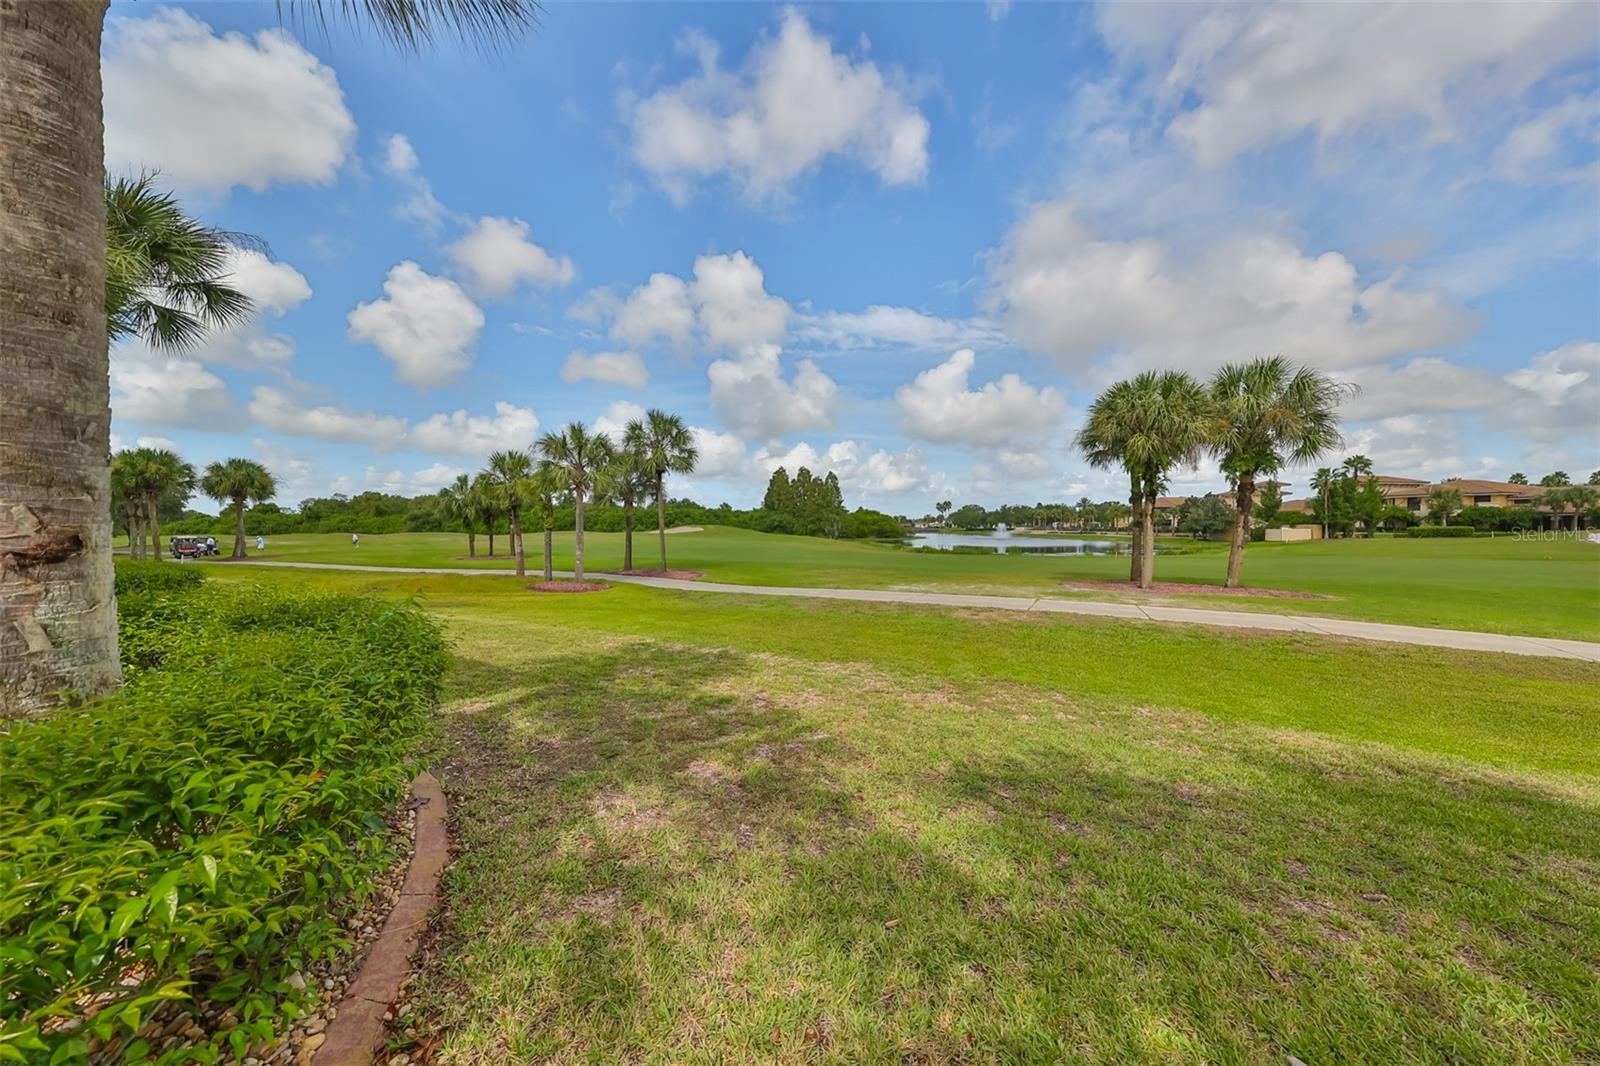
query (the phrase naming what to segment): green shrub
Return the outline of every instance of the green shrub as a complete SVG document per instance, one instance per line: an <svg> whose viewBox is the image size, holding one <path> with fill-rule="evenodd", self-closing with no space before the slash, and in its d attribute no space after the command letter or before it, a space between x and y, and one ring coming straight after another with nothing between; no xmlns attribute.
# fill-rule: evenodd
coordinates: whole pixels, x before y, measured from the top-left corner
<svg viewBox="0 0 1600 1066"><path fill-rule="evenodd" d="M127 684L109 697L16 724L0 743L0 1060L80 1061L94 1039L129 1038L162 1000L187 997L227 1002L241 1024L226 1036L236 1057L298 1013L306 997L285 979L344 944L340 917L360 900L394 855L384 816L403 793L447 658L437 627L412 607L348 596L202 587L172 592L142 591L119 602ZM134 1039L122 1056L136 1060L147 1051Z"/></svg>
<svg viewBox="0 0 1600 1066"><path fill-rule="evenodd" d="M1441 538L1472 537L1477 533L1472 527L1463 525L1451 526L1422 525L1410 528L1405 531L1405 536L1412 538Z"/></svg>
<svg viewBox="0 0 1600 1066"><path fill-rule="evenodd" d="M182 563L150 560L144 561L118 559L115 564L115 592L119 597L131 593L166 593L194 589L203 582L203 575L198 568Z"/></svg>

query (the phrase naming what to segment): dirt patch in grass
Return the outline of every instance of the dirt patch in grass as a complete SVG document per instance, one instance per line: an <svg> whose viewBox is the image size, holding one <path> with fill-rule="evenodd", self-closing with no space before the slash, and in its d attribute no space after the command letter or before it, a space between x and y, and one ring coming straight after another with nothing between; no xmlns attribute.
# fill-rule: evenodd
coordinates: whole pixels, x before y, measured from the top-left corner
<svg viewBox="0 0 1600 1066"><path fill-rule="evenodd" d="M1148 595L1211 595L1250 598L1326 600L1335 598L1316 594L1294 590L1247 587L1229 588L1212 584L1168 582L1154 582L1150 588L1142 589L1130 582L1111 580L1082 580L1062 583L1064 588L1074 591L1137 593Z"/></svg>
<svg viewBox="0 0 1600 1066"><path fill-rule="evenodd" d="M542 581L529 584L524 587L529 591L553 593L573 593L605 591L611 587L609 583L595 582L581 582L573 580L554 580L547 582Z"/></svg>
<svg viewBox="0 0 1600 1066"><path fill-rule="evenodd" d="M697 580L703 577L703 571L689 569L659 568L636 568L627 570L621 569L603 571L606 573L629 576L657 577L679 580Z"/></svg>

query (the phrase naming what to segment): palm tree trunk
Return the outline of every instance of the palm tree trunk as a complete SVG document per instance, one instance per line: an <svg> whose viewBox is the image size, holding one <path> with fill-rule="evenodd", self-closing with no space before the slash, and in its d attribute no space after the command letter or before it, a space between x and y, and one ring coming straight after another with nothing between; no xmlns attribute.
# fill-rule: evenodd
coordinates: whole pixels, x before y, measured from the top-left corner
<svg viewBox="0 0 1600 1066"><path fill-rule="evenodd" d="M1143 540L1141 556L1142 562L1138 584L1141 589L1149 589L1153 583L1154 553L1154 495L1147 495L1143 499L1142 512Z"/></svg>
<svg viewBox="0 0 1600 1066"><path fill-rule="evenodd" d="M1236 516L1230 546L1225 587L1230 588L1239 587L1243 556L1249 531L1251 510L1255 485L1252 479L1241 478L1235 489Z"/></svg>
<svg viewBox="0 0 1600 1066"><path fill-rule="evenodd" d="M160 542L158 505L156 497L151 496L146 499L146 504L150 533L150 542L152 557L155 561L161 561L161 547Z"/></svg>
<svg viewBox="0 0 1600 1066"><path fill-rule="evenodd" d="M1131 536L1130 551L1130 570L1129 581L1138 582L1143 559L1142 496L1135 487L1130 493L1130 532Z"/></svg>
<svg viewBox="0 0 1600 1066"><path fill-rule="evenodd" d="M543 548L543 576L545 583L553 582L553 523L548 518L544 525Z"/></svg>
<svg viewBox="0 0 1600 1066"><path fill-rule="evenodd" d="M656 494L660 567L664 572L667 568L667 555L665 535L665 525L664 476L658 475L656 479Z"/></svg>
<svg viewBox="0 0 1600 1066"><path fill-rule="evenodd" d="M246 558L245 541L245 500L242 496L234 499L235 521L235 538L231 558L240 559Z"/></svg>
<svg viewBox="0 0 1600 1066"><path fill-rule="evenodd" d="M633 513L634 503L630 497L624 501L625 529L624 561L623 570L628 571L633 570L633 538L634 518Z"/></svg>
<svg viewBox="0 0 1600 1066"><path fill-rule="evenodd" d="M145 547L141 528L138 519L137 505L131 500L125 500L125 522L128 534L129 557L136 560L142 558Z"/></svg>
<svg viewBox="0 0 1600 1066"><path fill-rule="evenodd" d="M109 456L109 386L104 302L105 262L100 45L106 0L40 3L0 1L0 270L0 490L0 718L47 709L63 689L91 695L107 691L120 681L112 574Z"/></svg>
<svg viewBox="0 0 1600 1066"><path fill-rule="evenodd" d="M494 558L494 516L491 514L488 521L488 530L487 528L489 558Z"/></svg>
<svg viewBox="0 0 1600 1066"><path fill-rule="evenodd" d="M513 553L515 557L515 574L520 578L525 576L524 557L520 532L520 517L517 510L513 507L510 511L509 534Z"/></svg>
<svg viewBox="0 0 1600 1066"><path fill-rule="evenodd" d="M575 523L574 574L575 580L582 581L584 568L584 498L582 493L578 491L575 495Z"/></svg>
<svg viewBox="0 0 1600 1066"><path fill-rule="evenodd" d="M466 531L469 542L469 558L475 558L475 531L469 526Z"/></svg>

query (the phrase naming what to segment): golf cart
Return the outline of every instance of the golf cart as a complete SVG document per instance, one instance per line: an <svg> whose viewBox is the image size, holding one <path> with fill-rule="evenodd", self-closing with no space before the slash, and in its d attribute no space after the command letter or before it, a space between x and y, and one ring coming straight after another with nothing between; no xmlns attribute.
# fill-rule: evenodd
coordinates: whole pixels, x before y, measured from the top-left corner
<svg viewBox="0 0 1600 1066"><path fill-rule="evenodd" d="M218 548L214 537L204 536L172 536L170 540L170 551L174 559L183 560L218 555Z"/></svg>

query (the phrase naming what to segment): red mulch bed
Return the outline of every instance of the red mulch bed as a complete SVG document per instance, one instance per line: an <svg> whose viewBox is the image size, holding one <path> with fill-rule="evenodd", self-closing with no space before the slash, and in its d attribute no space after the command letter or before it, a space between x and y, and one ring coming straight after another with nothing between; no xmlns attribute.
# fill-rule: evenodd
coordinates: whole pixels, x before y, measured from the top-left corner
<svg viewBox="0 0 1600 1066"><path fill-rule="evenodd" d="M606 573L630 576L660 577L681 580L697 580L703 577L703 571L684 569L636 568L628 570L619 569L604 571Z"/></svg>
<svg viewBox="0 0 1600 1066"><path fill-rule="evenodd" d="M525 585L526 590L540 592L567 593L593 592L608 590L612 585L601 582L580 582L573 580L556 580L548 582L541 581Z"/></svg>
<svg viewBox="0 0 1600 1066"><path fill-rule="evenodd" d="M1219 585L1191 583L1155 582L1147 589L1139 589L1135 583L1124 581L1102 580L1098 581L1077 581L1064 583L1065 588L1077 591L1105 591L1162 595L1209 595L1258 598L1323 600L1331 597L1293 590L1245 587L1229 588Z"/></svg>

